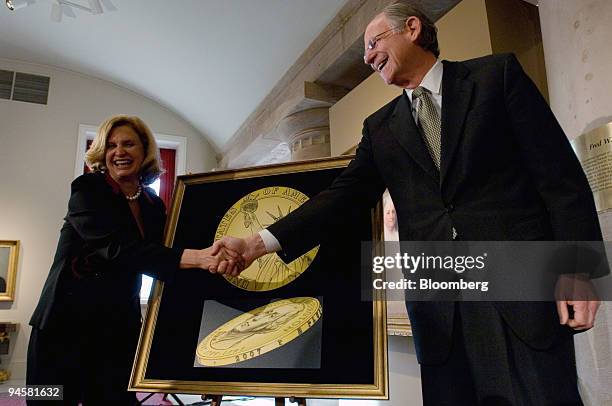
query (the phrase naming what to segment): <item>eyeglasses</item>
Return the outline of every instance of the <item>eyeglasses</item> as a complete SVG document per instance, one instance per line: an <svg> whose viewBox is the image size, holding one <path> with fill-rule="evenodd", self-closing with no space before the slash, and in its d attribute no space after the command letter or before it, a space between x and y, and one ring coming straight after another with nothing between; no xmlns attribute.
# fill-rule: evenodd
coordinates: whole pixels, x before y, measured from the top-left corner
<svg viewBox="0 0 612 406"><path fill-rule="evenodd" d="M366 48L366 53L375 49L379 41L388 37L395 34L401 33L404 30L397 27L395 27L378 34L368 40ZM366 60L368 55L364 55L364 62L367 64Z"/></svg>
<svg viewBox="0 0 612 406"><path fill-rule="evenodd" d="M376 47L377 43L377 42L394 34L394 33L398 33L400 32L396 28L392 28L376 35L370 39L368 40L367 49L368 50L372 50ZM398 32L393 32L396 31Z"/></svg>

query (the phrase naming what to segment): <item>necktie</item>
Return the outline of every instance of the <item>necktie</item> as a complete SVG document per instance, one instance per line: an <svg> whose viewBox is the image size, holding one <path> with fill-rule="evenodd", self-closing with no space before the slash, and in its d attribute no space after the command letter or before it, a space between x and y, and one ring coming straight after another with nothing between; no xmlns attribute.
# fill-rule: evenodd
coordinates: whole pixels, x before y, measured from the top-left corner
<svg viewBox="0 0 612 406"><path fill-rule="evenodd" d="M421 129L423 138L430 155L437 169L440 170L441 154L441 120L435 107L429 91L424 88L419 86L412 92L413 98L420 99L420 105L417 113L418 125Z"/></svg>
<svg viewBox="0 0 612 406"><path fill-rule="evenodd" d="M419 86L412 92L413 98L420 99L420 105L417 114L418 124L422 132L423 138L430 155L439 172L440 168L441 156L441 120L435 107L429 91L424 88ZM457 239L457 230L452 226L452 240Z"/></svg>

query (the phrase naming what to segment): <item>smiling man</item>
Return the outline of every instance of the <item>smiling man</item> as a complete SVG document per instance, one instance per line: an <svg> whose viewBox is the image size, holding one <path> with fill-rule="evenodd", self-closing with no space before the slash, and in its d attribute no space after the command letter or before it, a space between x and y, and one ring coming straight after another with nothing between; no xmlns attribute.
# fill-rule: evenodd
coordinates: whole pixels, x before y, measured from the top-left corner
<svg viewBox="0 0 612 406"><path fill-rule="evenodd" d="M567 139L543 97L512 54L496 55L460 62L438 61L439 53L435 26L425 15L403 0L387 6L367 27L364 36L365 60L387 84L404 88L404 93L364 120L363 135L355 159L330 187L272 226L245 240L226 238L216 243L217 248L226 246L241 252L247 264L267 252L277 251L287 263L319 242L334 218L341 215L346 201L372 208L387 187L396 207L400 240L448 240L505 241L528 240L601 241L601 234L590 188ZM572 334L592 327L599 304L598 300L566 302L407 302L418 359L421 364L424 405L582 405L578 391ZM222 264L214 271L235 273L239 270ZM571 319L568 304L574 305Z"/></svg>

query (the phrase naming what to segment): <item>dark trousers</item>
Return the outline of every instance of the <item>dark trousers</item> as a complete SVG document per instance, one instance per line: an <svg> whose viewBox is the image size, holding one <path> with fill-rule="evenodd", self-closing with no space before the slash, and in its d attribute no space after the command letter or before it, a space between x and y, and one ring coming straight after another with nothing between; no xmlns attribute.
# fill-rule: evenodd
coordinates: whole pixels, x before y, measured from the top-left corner
<svg viewBox="0 0 612 406"><path fill-rule="evenodd" d="M448 360L443 364L438 366L421 365L422 390L424 406L571 406L583 404L578 393L573 340L569 337L564 338L546 350L535 350L518 338L504 321L491 303L481 302L463 302L456 304L455 321L451 353Z"/></svg>
<svg viewBox="0 0 612 406"><path fill-rule="evenodd" d="M28 385L64 385L63 401L27 401L28 405L51 404L55 405L59 404L75 406L80 402L85 406L96 405L132 405L136 403L135 393L127 390L139 332L139 325L106 325L102 322L96 324L55 326L40 330L34 327L31 333L28 352L26 381Z"/></svg>

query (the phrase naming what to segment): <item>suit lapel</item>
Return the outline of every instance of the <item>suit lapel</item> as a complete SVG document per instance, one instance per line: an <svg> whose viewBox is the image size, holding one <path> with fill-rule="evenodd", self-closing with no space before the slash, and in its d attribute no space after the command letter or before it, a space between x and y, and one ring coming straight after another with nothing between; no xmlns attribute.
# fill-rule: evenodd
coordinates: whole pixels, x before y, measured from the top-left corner
<svg viewBox="0 0 612 406"><path fill-rule="evenodd" d="M473 82L465 77L470 72L460 63L443 61L444 67L442 83L442 90L441 145L442 149L441 154L441 185L445 180L462 137L464 124L473 89Z"/></svg>
<svg viewBox="0 0 612 406"><path fill-rule="evenodd" d="M428 151L412 115L412 111L408 97L403 91L400 99L396 105L393 113L389 122L389 126L391 133L399 143L426 173L432 177L437 182L439 178L438 172Z"/></svg>

